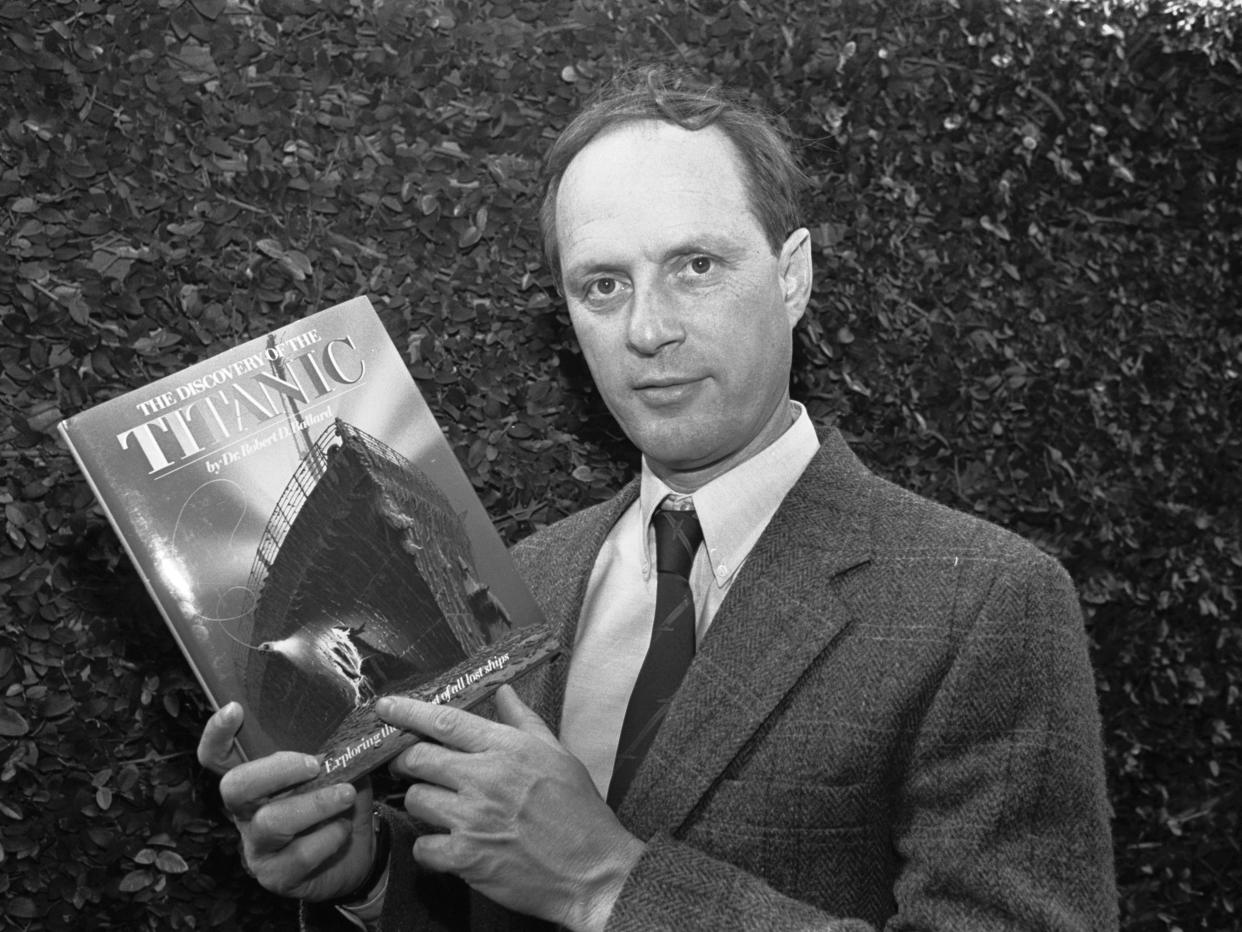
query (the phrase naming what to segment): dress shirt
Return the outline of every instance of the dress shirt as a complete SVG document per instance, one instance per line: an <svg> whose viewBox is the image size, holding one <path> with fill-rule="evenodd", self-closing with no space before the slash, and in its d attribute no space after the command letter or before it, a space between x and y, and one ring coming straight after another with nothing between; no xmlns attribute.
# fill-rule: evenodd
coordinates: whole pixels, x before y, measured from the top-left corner
<svg viewBox="0 0 1242 932"><path fill-rule="evenodd" d="M656 601L655 542L650 518L666 496L677 494L654 475L644 457L639 497L623 514L610 531L594 563L584 599L568 673L560 736L565 746L585 764L602 796L606 796L615 762L618 741L629 698L649 645ZM697 613L696 640L700 644L737 573L784 498L820 447L808 414L801 404L791 402L791 426L767 448L693 492L691 497L705 537L696 554L690 578Z"/></svg>

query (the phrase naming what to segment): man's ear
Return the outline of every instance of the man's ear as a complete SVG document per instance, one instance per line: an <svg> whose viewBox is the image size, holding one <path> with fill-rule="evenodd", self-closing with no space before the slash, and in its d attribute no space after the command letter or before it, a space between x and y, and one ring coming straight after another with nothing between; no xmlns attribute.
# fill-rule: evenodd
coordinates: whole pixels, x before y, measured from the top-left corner
<svg viewBox="0 0 1242 932"><path fill-rule="evenodd" d="M779 272L785 309L791 329L804 313L809 300L812 284L812 247L810 233L806 228L799 228L789 235L782 247L779 259Z"/></svg>

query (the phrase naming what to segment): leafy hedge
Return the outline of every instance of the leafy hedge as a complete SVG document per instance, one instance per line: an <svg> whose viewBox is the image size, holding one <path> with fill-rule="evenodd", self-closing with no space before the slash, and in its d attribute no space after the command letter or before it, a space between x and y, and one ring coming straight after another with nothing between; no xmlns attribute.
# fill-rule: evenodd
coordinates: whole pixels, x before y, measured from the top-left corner
<svg viewBox="0 0 1242 932"><path fill-rule="evenodd" d="M1238 14L1208 6L975 2L861 3L460 0L184 0L0 1L0 430L5 537L0 542L0 914L14 928L287 928L292 914L240 872L233 834L192 754L206 705L54 431L56 420L306 312L364 291L373 297L502 530L510 539L611 493L632 469L632 457L593 392L537 247L533 203L539 154L586 94L626 61L672 61L752 91L790 123L817 184L807 206L820 270L814 303L799 333L795 388L821 420L836 418L869 463L908 486L1021 531L1066 562L1084 594L1104 710L1123 912L1131 930L1238 929L1241 639L1237 602L1242 553L1242 318L1236 308L1242 250L1242 82Z"/></svg>

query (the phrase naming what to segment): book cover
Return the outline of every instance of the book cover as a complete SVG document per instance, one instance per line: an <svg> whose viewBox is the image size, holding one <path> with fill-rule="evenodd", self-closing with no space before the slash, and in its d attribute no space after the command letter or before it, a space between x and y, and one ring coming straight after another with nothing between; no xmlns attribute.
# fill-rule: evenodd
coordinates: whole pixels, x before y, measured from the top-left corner
<svg viewBox="0 0 1242 932"><path fill-rule="evenodd" d="M381 723L372 710L376 697L397 693L468 707L556 651L555 640L368 298L360 297L325 310L66 419L58 427L213 705L239 700L247 710L239 742L248 759L286 748L321 755L320 783L353 779L381 764L416 739Z"/></svg>

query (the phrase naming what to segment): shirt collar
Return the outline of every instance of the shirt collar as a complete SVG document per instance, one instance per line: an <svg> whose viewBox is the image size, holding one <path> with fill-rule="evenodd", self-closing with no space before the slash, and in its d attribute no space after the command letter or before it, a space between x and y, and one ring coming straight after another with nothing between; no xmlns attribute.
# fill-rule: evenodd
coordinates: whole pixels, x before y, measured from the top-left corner
<svg viewBox="0 0 1242 932"><path fill-rule="evenodd" d="M712 574L720 587L728 585L787 494L818 450L819 441L806 409L800 403L791 401L792 425L769 446L694 492L692 498L704 535L704 543L711 560ZM644 538L644 575L654 561L654 537L649 532L651 516L666 496L675 493L653 473L643 457L639 500Z"/></svg>

